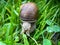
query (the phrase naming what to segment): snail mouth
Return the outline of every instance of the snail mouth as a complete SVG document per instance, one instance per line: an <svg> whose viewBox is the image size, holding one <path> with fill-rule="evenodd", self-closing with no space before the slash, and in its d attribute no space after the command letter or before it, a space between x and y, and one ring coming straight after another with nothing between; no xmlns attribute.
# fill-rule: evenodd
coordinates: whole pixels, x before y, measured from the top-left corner
<svg viewBox="0 0 60 45"><path fill-rule="evenodd" d="M28 30L25 30L24 33L25 35Z"/></svg>

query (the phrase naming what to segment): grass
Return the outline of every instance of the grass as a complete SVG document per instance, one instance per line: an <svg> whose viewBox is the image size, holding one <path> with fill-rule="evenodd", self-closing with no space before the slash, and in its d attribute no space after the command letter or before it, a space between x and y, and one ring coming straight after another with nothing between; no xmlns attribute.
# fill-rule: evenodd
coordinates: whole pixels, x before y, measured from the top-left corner
<svg viewBox="0 0 60 45"><path fill-rule="evenodd" d="M55 39L53 36L57 33L60 34L60 1L58 0L0 0L0 45L54 45L57 43L55 42L57 39L58 43L60 42L60 38ZM36 3L36 4L38 8L38 14L37 14L39 17L36 23L36 28L34 32L32 34L31 32L31 37L29 37L24 34L22 35L20 34L21 30L21 26L20 11L20 7L22 3L27 3L28 2L32 2ZM56 40L55 41L53 40L52 39L52 38Z"/></svg>

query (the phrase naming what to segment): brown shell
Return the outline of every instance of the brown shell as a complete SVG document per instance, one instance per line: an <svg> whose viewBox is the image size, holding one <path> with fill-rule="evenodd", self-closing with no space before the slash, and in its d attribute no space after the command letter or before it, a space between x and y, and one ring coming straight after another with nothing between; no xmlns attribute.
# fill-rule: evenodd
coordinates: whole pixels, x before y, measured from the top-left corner
<svg viewBox="0 0 60 45"><path fill-rule="evenodd" d="M21 5L20 9L21 8L20 18L25 21L32 21L37 19L37 7L35 3L30 2L22 5Z"/></svg>

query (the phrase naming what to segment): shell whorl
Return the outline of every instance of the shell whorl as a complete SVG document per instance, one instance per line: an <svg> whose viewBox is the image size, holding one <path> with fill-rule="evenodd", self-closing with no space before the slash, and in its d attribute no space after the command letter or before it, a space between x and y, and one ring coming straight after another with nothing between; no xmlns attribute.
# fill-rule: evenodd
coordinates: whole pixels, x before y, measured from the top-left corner
<svg viewBox="0 0 60 45"><path fill-rule="evenodd" d="M35 3L29 2L30 3L23 4L21 7L21 9L20 18L25 21L32 21L37 19L37 7Z"/></svg>

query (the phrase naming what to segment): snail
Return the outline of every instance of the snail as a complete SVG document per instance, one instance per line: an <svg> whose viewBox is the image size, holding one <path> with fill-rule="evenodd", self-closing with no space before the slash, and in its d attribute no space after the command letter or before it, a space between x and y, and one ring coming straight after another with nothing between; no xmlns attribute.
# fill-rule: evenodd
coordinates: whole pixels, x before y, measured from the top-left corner
<svg viewBox="0 0 60 45"><path fill-rule="evenodd" d="M37 19L37 10L38 12L36 4L32 2L27 2L29 3L24 4L23 3L20 7L21 12L20 10L20 17L22 21L22 29L21 34L24 33L26 33L26 35L30 36L30 33L33 32L36 27L36 23L35 23Z"/></svg>

